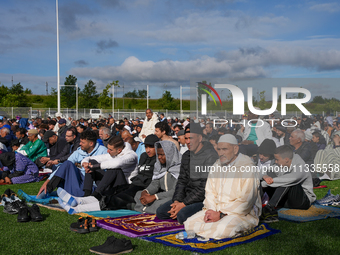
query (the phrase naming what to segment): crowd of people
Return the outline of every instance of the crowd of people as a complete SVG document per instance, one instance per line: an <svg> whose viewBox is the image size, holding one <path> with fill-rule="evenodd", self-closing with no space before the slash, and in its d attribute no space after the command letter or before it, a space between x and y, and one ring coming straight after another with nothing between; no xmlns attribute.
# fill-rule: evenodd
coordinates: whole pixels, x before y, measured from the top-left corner
<svg viewBox="0 0 340 255"><path fill-rule="evenodd" d="M161 219L177 219L179 223L184 224L186 230L204 238L220 239L235 236L258 225L260 221L267 222L278 222L277 209L281 207L307 210L316 199L312 188L319 185L321 179L338 179L340 175L339 171L333 171L328 166L340 166L340 116L302 116L284 120L276 116L258 116L250 112L242 116L242 120L235 120L233 126L229 123L219 124L208 118L170 118L147 109L143 118L115 120L113 117L94 120L81 118L77 120L71 118L65 119L60 115L44 120L40 118L29 120L24 118L8 119L1 117L0 124L0 183L24 183L41 181L38 170L51 173L37 193L37 198L42 199L49 196L58 196L59 205L71 214L90 211L127 209L154 214ZM269 198L262 206L264 194ZM319 163L327 168L318 169Z"/></svg>

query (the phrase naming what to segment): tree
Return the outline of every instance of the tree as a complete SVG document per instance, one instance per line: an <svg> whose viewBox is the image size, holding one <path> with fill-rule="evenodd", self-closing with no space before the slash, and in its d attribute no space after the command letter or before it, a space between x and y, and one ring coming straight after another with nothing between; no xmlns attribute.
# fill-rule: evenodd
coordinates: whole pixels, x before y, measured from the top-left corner
<svg viewBox="0 0 340 255"><path fill-rule="evenodd" d="M120 87L119 86L119 81L117 80L106 85L106 86L102 93L99 94L98 101L98 108L107 108L112 107L112 94L109 94L110 91L112 86Z"/></svg>
<svg viewBox="0 0 340 255"><path fill-rule="evenodd" d="M61 103L62 107L65 107L70 108L75 107L76 101L76 87L63 86L60 90L61 99ZM71 75L65 78L64 86L65 85L76 85L77 79L75 76ZM79 93L79 89L78 87L78 91Z"/></svg>
<svg viewBox="0 0 340 255"><path fill-rule="evenodd" d="M134 90L131 92L132 91L125 93L123 97L128 98L138 98L139 96L136 90Z"/></svg>
<svg viewBox="0 0 340 255"><path fill-rule="evenodd" d="M20 94L24 94L24 90L22 84L21 86L20 81L18 84L14 84L10 87L8 92L11 94L16 94L16 95Z"/></svg>
<svg viewBox="0 0 340 255"><path fill-rule="evenodd" d="M172 96L171 92L166 90L163 94L161 99L158 100L158 103L163 106L164 109L172 110L176 110L177 109L177 105Z"/></svg>
<svg viewBox="0 0 340 255"><path fill-rule="evenodd" d="M97 108L98 100L98 95L96 89L95 83L91 80L89 80L87 84L86 82L84 89L79 93L79 104L80 108Z"/></svg>
<svg viewBox="0 0 340 255"><path fill-rule="evenodd" d="M8 94L7 94L2 98L1 103L2 106L11 107L25 107L29 106L28 100L26 94L24 94L24 91L23 86L19 83L17 84L13 84L8 90ZM2 92L6 91L7 90L2 87Z"/></svg>
<svg viewBox="0 0 340 255"><path fill-rule="evenodd" d="M0 87L0 103L4 97L9 93L9 91L8 87L7 87L2 84Z"/></svg>
<svg viewBox="0 0 340 255"><path fill-rule="evenodd" d="M31 89L26 88L24 92L24 94L32 95L32 93Z"/></svg>
<svg viewBox="0 0 340 255"><path fill-rule="evenodd" d="M147 98L147 90L143 89L144 90L138 90L138 97L141 98Z"/></svg>
<svg viewBox="0 0 340 255"><path fill-rule="evenodd" d="M124 94L124 97L127 98L146 98L147 96L147 90L143 89L145 90L138 90L138 93L135 89L131 92L128 92Z"/></svg>
<svg viewBox="0 0 340 255"><path fill-rule="evenodd" d="M315 96L312 101L312 103L323 104L325 103L325 99L321 96Z"/></svg>

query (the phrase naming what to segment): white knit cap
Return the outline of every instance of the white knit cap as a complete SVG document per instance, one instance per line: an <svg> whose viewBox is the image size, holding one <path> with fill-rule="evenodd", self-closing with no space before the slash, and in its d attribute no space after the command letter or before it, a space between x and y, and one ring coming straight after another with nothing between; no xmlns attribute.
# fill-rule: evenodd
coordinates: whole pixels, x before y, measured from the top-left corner
<svg viewBox="0 0 340 255"><path fill-rule="evenodd" d="M223 142L235 145L238 145L238 142L235 136L230 134L224 134L226 135L222 135L219 139L218 143Z"/></svg>

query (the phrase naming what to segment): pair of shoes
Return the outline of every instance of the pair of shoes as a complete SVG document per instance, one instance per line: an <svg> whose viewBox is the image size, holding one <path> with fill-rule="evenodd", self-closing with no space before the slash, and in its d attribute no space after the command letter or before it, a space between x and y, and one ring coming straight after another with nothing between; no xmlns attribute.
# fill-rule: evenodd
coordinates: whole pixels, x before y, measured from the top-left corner
<svg viewBox="0 0 340 255"><path fill-rule="evenodd" d="M4 207L3 211L4 213L13 214L18 214L20 209L26 207L27 207L26 203L23 199L23 201L15 200L17 201L11 202L6 201Z"/></svg>
<svg viewBox="0 0 340 255"><path fill-rule="evenodd" d="M85 217L87 218L81 217L80 217L77 222L71 224L70 226L70 230L81 234L87 234L85 233L95 232L99 230L99 228L95 219L91 217Z"/></svg>
<svg viewBox="0 0 340 255"><path fill-rule="evenodd" d="M32 207L28 207L27 205L19 210L18 216L17 219L18 222L29 222L27 221L38 222L43 221L43 217L40 212L39 206L35 204L33 204Z"/></svg>
<svg viewBox="0 0 340 255"><path fill-rule="evenodd" d="M101 245L90 248L89 251L98 254L106 255L121 254L130 252L134 249L133 248L131 241L124 238L120 239L115 238L114 236L109 236L111 237L108 237L105 243Z"/></svg>
<svg viewBox="0 0 340 255"><path fill-rule="evenodd" d="M277 222L279 221L277 209L276 211L271 205L267 204L266 206L262 208L262 213L260 217L260 222L269 223Z"/></svg>

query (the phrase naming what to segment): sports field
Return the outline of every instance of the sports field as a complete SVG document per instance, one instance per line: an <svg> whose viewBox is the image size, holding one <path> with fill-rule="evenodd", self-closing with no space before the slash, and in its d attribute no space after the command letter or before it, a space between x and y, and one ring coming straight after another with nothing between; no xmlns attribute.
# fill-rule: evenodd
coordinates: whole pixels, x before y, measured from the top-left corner
<svg viewBox="0 0 340 255"><path fill-rule="evenodd" d="M104 243L108 236L114 235L118 238L125 238L130 239L134 247L133 254L193 254L193 253L166 246L159 244L147 242L136 238L130 238L102 229L98 232L94 232L89 234L80 234L69 231L70 224L77 221L78 216L73 215L69 215L65 212L53 211L45 208L41 208L41 212L45 219L43 222L39 222L17 223L17 215L11 215L3 213L0 207L0 231L1 235L0 250L0 254L6 255L23 254L93 254L88 251L90 247ZM327 219L318 221L305 223L295 223L283 221L270 224L271 227L282 231L282 233L274 235L258 241L229 248L212 254L308 254L312 255L321 254L325 255L332 254L340 254L340 219ZM17 185L6 185L0 186L0 195L9 187L16 192L20 189L24 190L28 194L36 194L42 183L36 183ZM333 194L339 194L340 180L337 181L322 182L322 185L326 185L331 188ZM322 197L327 193L328 189L323 189L315 190L318 199Z"/></svg>

